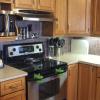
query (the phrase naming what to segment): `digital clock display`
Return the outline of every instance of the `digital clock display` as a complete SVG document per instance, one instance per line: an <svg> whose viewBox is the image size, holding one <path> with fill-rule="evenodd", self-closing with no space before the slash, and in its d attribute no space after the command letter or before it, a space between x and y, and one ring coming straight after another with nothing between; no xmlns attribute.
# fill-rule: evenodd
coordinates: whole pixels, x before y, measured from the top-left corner
<svg viewBox="0 0 100 100"><path fill-rule="evenodd" d="M34 46L24 46L19 48L19 53L32 52L34 52Z"/></svg>

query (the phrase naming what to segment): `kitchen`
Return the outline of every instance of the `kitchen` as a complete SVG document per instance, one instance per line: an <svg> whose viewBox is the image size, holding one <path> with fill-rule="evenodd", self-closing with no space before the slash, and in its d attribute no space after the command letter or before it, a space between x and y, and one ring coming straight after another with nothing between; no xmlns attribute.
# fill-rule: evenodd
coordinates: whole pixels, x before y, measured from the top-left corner
<svg viewBox="0 0 100 100"><path fill-rule="evenodd" d="M100 41L99 38L99 19L100 21L99 14L99 4L100 4L99 0L75 0L77 1L71 0L63 0L63 2L59 0L47 0L43 1L39 0L24 0L24 2L21 0L0 0L0 8L2 13L0 13L0 56L3 61L3 64L1 60L0 79L0 100L59 100L99 100L100 98L99 94L100 94L100 73L99 69L100 64L99 59L100 59L99 46ZM30 66L30 69L26 68Z"/></svg>

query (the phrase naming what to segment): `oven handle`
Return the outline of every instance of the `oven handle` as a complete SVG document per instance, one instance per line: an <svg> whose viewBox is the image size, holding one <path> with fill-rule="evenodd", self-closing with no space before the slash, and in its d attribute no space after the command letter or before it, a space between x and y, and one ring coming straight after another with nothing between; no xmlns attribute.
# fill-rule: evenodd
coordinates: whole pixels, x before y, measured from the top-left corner
<svg viewBox="0 0 100 100"><path fill-rule="evenodd" d="M34 81L35 83L40 84L48 82L52 80L59 79L57 78L61 79L60 78L59 76L51 76L40 80Z"/></svg>

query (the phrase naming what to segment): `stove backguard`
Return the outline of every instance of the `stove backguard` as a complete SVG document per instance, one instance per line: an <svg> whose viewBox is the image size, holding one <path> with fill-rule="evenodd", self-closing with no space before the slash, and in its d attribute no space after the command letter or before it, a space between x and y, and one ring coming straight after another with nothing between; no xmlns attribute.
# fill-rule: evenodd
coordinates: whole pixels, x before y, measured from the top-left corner
<svg viewBox="0 0 100 100"><path fill-rule="evenodd" d="M45 56L44 51L45 53L44 47L42 42L38 42L34 43L29 43L15 44L7 44L3 45L2 57L4 64L8 64L13 63L22 62L26 59L28 58L32 58L36 60L43 58Z"/></svg>

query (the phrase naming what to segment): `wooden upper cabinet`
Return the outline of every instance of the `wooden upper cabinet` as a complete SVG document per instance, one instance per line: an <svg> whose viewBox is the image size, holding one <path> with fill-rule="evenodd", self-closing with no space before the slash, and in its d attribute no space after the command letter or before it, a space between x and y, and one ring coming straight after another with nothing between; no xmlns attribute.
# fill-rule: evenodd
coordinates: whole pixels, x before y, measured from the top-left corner
<svg viewBox="0 0 100 100"><path fill-rule="evenodd" d="M68 33L72 34L70 33L79 34L85 34L86 33L87 34L90 30L90 4L89 0L68 0Z"/></svg>
<svg viewBox="0 0 100 100"><path fill-rule="evenodd" d="M25 1L21 0L15 0L14 3L14 7L16 8L27 9L31 9L36 8L36 4L35 0L23 0Z"/></svg>
<svg viewBox="0 0 100 100"><path fill-rule="evenodd" d="M77 86L78 82L77 84L78 80L78 64L72 64L74 65L69 65L68 68L68 74L67 87L67 97L66 95L67 100L77 100Z"/></svg>
<svg viewBox="0 0 100 100"><path fill-rule="evenodd" d="M93 24L92 22L93 26L93 34L96 35L100 35L100 0L93 0L92 5L93 6L92 11L93 12L92 16Z"/></svg>
<svg viewBox="0 0 100 100"><path fill-rule="evenodd" d="M38 0L38 9L41 10L50 11L54 11L55 9L55 2L56 4L55 0Z"/></svg>
<svg viewBox="0 0 100 100"><path fill-rule="evenodd" d="M23 0L25 1L21 0L15 0L14 2L15 8L27 9L36 10L48 11L53 12L55 9L55 0Z"/></svg>
<svg viewBox="0 0 100 100"><path fill-rule="evenodd" d="M60 0L57 0L56 3L55 16L57 20L55 21L54 26L54 35L62 35L66 34L67 30L66 31L67 27L67 0L62 0L64 1Z"/></svg>

